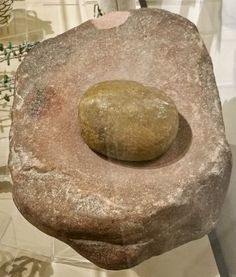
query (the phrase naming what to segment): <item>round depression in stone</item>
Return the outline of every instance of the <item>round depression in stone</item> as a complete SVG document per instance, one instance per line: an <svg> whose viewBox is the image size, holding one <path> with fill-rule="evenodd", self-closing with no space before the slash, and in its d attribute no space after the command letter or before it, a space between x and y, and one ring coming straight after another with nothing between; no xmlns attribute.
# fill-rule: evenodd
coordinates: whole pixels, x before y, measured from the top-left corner
<svg viewBox="0 0 236 277"><path fill-rule="evenodd" d="M163 92L155 88L146 87L139 83L134 81L124 80L113 80L98 83L89 88L84 94L79 105L79 114L81 130L81 135L88 146L95 151L106 156L120 160L131 161L139 161L152 160L163 154L169 148L176 136L178 128L178 111L172 99Z"/></svg>

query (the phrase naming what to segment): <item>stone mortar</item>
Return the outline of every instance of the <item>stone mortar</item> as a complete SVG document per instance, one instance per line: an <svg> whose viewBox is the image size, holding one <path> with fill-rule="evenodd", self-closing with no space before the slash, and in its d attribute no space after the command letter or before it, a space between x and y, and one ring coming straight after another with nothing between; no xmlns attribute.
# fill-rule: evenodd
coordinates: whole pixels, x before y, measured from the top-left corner
<svg viewBox="0 0 236 277"><path fill-rule="evenodd" d="M163 10L155 9L141 9L127 12L112 13L100 19L88 21L52 39L46 40L35 47L23 61L17 71L10 137L10 147L9 166L13 182L13 198L17 207L26 219L42 231L67 243L79 253L100 267L117 270L131 267L155 255L159 255L192 240L200 238L212 230L217 222L229 181L231 169L231 154L225 135L220 102L213 71L212 62L195 25L182 17ZM95 153L86 145L81 137L78 122L78 104L84 91L94 84L106 80L115 79L133 80L150 87L156 87L167 93L174 101L179 112L179 129L176 140L166 154L153 162L138 163L120 162L107 159Z"/></svg>

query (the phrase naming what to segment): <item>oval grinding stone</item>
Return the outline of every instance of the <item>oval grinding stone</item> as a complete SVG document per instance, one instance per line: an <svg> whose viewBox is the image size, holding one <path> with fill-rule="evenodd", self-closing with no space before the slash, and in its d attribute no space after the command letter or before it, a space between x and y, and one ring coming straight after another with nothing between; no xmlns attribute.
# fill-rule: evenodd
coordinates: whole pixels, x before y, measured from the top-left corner
<svg viewBox="0 0 236 277"><path fill-rule="evenodd" d="M114 13L95 20L91 20L54 38L39 43L24 59L17 70L10 137L9 166L13 182L13 199L18 209L26 219L42 231L63 241L72 247L79 253L97 265L107 269L122 269L131 267L155 255L159 255L192 240L202 237L213 229L218 219L229 182L231 167L231 153L225 135L220 102L210 57L195 26L185 18L160 9L140 9L135 11ZM109 159L92 151L82 138L78 112L78 106L86 90L92 86L106 80L132 80L150 87L158 88L166 93L174 102L178 108L179 116L179 126L177 135L168 151L159 158L148 162L132 162Z"/></svg>
<svg viewBox="0 0 236 277"><path fill-rule="evenodd" d="M82 137L89 147L101 154L120 160L131 161L142 161L155 159L164 153L170 146L177 135L178 127L178 112L174 103L165 93L157 89L152 88L148 88L137 82L124 80L114 80L99 83L93 86L86 91L81 100L79 106L79 113Z"/></svg>

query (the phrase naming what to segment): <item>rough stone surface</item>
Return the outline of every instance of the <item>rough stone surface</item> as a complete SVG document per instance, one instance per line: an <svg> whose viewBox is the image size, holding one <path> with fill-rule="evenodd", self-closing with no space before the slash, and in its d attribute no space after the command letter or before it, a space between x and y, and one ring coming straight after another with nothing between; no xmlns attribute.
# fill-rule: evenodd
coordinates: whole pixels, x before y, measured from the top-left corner
<svg viewBox="0 0 236 277"><path fill-rule="evenodd" d="M41 230L69 244L78 252L99 266L109 269L119 269L131 267L154 255L158 255L187 242L201 237L210 231L216 224L228 185L231 169L231 154L225 136L220 102L213 72L211 60L195 26L186 19L163 10L141 9L136 11L132 11L124 23L113 28L96 29L96 21L89 21L53 39L46 40L34 48L24 60L17 71L15 96L13 105L9 165L13 181L13 198L16 205L25 218ZM174 100L180 115L179 130L175 141L170 149L159 159L152 162L136 163L109 161L92 151L82 139L78 122L78 104L84 91L94 84L105 80L124 79L137 81L147 86L156 87L165 92Z"/></svg>
<svg viewBox="0 0 236 277"><path fill-rule="evenodd" d="M155 88L148 88L137 82L124 80L113 80L98 83L87 90L82 97L79 106L79 115L82 137L89 147L95 151L108 157L126 161L145 161L154 159L165 153L170 146L177 135L178 127L178 112L172 99L163 92Z"/></svg>

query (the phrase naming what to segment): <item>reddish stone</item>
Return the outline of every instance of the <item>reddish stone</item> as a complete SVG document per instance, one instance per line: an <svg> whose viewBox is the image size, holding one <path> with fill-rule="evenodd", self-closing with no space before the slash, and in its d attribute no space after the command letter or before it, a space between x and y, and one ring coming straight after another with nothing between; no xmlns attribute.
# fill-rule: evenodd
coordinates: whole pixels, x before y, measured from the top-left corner
<svg viewBox="0 0 236 277"><path fill-rule="evenodd" d="M213 72L211 60L195 26L186 19L163 10L141 9L123 15L115 16L114 24L110 17L109 24L97 21L89 21L53 39L46 40L35 47L24 60L17 71L15 97L13 106L9 164L13 182L13 198L17 207L27 220L44 232L66 242L82 255L101 267L109 269L121 269L131 267L154 255L158 255L187 242L201 237L211 231L216 224L229 182L231 167L231 154L225 136L220 102ZM108 160L96 154L86 145L81 137L78 122L78 104L83 92L92 85L102 80L125 79L137 81L147 86L156 87L166 92L174 101L180 114L180 125L176 140L167 153L153 162L139 163L120 162Z"/></svg>

